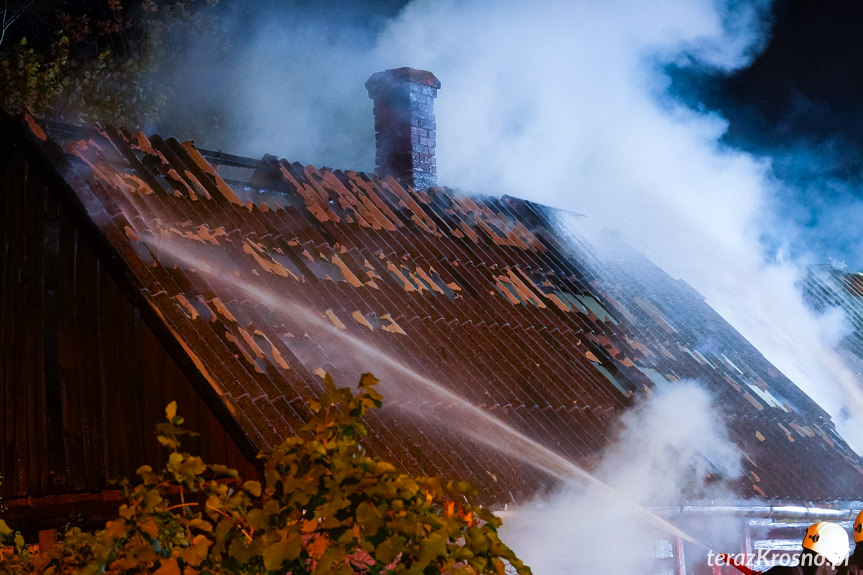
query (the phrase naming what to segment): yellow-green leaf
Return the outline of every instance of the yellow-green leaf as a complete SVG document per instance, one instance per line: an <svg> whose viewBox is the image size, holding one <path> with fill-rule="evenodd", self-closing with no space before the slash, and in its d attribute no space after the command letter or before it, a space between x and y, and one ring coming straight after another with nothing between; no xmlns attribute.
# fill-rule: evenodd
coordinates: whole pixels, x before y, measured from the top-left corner
<svg viewBox="0 0 863 575"><path fill-rule="evenodd" d="M143 499L143 504L145 509L151 509L161 503L163 499L160 493L155 489L150 489L145 495Z"/></svg>
<svg viewBox="0 0 863 575"><path fill-rule="evenodd" d="M192 544L181 553L180 558L187 564L196 567L202 563L207 558L210 542L204 535L198 535L192 540Z"/></svg>
<svg viewBox="0 0 863 575"><path fill-rule="evenodd" d="M265 547L262 554L265 568L269 571L278 570L284 561L292 561L298 558L302 549L302 540L299 535L293 534L286 538L271 544Z"/></svg>
<svg viewBox="0 0 863 575"><path fill-rule="evenodd" d="M246 519L251 527L256 530L260 530L266 528L269 522L270 516L260 509L251 509L246 515Z"/></svg>
<svg viewBox="0 0 863 575"><path fill-rule="evenodd" d="M212 532L213 528L212 524L204 519L200 518L193 518L188 523L188 527L192 528L207 532Z"/></svg>
<svg viewBox="0 0 863 575"><path fill-rule="evenodd" d="M238 477L238 471L227 466L218 464L210 464L209 467L215 474L220 475L231 477Z"/></svg>
<svg viewBox="0 0 863 575"><path fill-rule="evenodd" d="M375 534L383 524L383 521L374 506L373 506L367 502L361 502L356 509L356 519L360 526L367 530L370 535Z"/></svg>
<svg viewBox="0 0 863 575"><path fill-rule="evenodd" d="M159 435L156 440L162 445L171 449L179 448L179 442L170 438L165 436Z"/></svg>
<svg viewBox="0 0 863 575"><path fill-rule="evenodd" d="M243 482L243 488L254 496L259 497L261 496L262 488L260 482L256 481L250 481Z"/></svg>
<svg viewBox="0 0 863 575"><path fill-rule="evenodd" d="M384 461L378 461L375 466L375 472L378 474L393 473L397 470L391 463Z"/></svg>
<svg viewBox="0 0 863 575"><path fill-rule="evenodd" d="M171 420L176 416L177 410L177 402L172 400L166 407L165 411L166 419Z"/></svg>
<svg viewBox="0 0 863 575"><path fill-rule="evenodd" d="M377 546L374 553L374 556L377 561L384 565L389 565L395 558L397 554L392 539L387 539Z"/></svg>
<svg viewBox="0 0 863 575"><path fill-rule="evenodd" d="M420 566L424 567L438 557L446 555L446 541L440 535L433 533L424 541L420 542L420 548L417 559Z"/></svg>

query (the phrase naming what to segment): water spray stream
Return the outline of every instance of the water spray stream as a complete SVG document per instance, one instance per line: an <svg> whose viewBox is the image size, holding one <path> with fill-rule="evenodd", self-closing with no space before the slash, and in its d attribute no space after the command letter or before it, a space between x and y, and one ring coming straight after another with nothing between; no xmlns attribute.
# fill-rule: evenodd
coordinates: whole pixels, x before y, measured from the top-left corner
<svg viewBox="0 0 863 575"><path fill-rule="evenodd" d="M206 260L173 242L149 235L145 239L154 249L168 255L172 258L207 275L211 281L229 284L253 300L267 306L276 313L288 314L291 320L298 320L326 334L334 340L366 358L380 363L394 370L418 386L424 396L434 400L451 404L471 425L458 426L459 431L485 445L534 467L566 483L595 489L597 493L628 506L642 519L665 532L705 548L710 548L694 537L626 497L564 457L537 442L428 377L423 375L376 347L347 332L337 329L313 311L289 298L248 282L220 266Z"/></svg>

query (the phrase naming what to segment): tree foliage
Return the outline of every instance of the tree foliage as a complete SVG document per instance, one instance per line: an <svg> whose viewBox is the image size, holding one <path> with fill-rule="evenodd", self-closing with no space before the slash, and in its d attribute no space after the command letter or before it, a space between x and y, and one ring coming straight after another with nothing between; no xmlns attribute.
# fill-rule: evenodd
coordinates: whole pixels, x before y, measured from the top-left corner
<svg viewBox="0 0 863 575"><path fill-rule="evenodd" d="M74 123L103 122L138 129L157 120L171 95L172 85L159 73L164 69L170 69L182 55L185 44L194 41L210 45L212 50L227 50L226 42L219 35L218 12L212 8L218 0L91 0L75 3L53 0L53 11L41 17L53 20L51 31L35 30L36 37L21 35L10 47L8 39L15 36L7 33L5 45L0 44L0 105L12 113L27 111L37 117L59 119ZM22 11L35 10L31 1L25 1L15 13L20 20Z"/></svg>
<svg viewBox="0 0 863 575"><path fill-rule="evenodd" d="M169 452L165 468L157 471L146 465L137 470L139 483L122 482L128 502L121 506L117 517L96 533L72 527L49 552L29 553L22 538L0 520L0 535L16 551L0 559L0 574L25 573L153 573L157 575L232 574L435 574L503 574L508 566L522 575L531 572L498 537L499 519L486 509L468 504L472 488L464 482L448 482L436 477L414 477L399 471L392 464L366 454L359 442L367 432L361 420L366 412L382 403L373 375L363 375L357 394L326 379L326 392L311 406L315 416L300 431L263 456L263 482L238 478L235 471L181 451L180 438L187 433L174 402L166 410L166 421L158 425L158 440Z"/></svg>

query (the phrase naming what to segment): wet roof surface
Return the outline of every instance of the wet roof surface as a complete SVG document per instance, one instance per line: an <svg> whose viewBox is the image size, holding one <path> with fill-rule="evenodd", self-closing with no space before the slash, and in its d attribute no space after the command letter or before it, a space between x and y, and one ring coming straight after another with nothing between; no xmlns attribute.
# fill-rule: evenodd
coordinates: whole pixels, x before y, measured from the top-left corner
<svg viewBox="0 0 863 575"><path fill-rule="evenodd" d="M839 345L852 355L845 357L853 367L858 378L863 372L863 274L829 266L814 266L809 269L804 285L807 301L814 310L823 314L833 308L842 309L848 330Z"/></svg>
<svg viewBox="0 0 863 575"><path fill-rule="evenodd" d="M415 472L465 478L480 486L487 502L513 502L554 485L549 476L458 432L474 425L452 398L426 393L386 358L394 358L559 454L591 469L617 433L620 414L652 390L694 377L710 390L728 418L730 434L743 453L745 474L735 487L741 496L799 500L858 499L863 487L861 461L836 433L827 415L769 363L689 288L622 246L614 263L599 259L584 242L556 230L566 214L511 197L467 196L451 189L405 190L393 179L298 165L268 157L248 164L250 190L267 189L253 203L239 186L231 187L192 144L112 130L75 135L59 132L36 139L128 269L130 281L191 357L255 447L266 450L310 415L305 402L320 391L322 372L332 372L340 384L353 383L359 371L370 371L384 379L385 409L372 415L368 448ZM371 345L384 356L345 344L346 338Z"/></svg>

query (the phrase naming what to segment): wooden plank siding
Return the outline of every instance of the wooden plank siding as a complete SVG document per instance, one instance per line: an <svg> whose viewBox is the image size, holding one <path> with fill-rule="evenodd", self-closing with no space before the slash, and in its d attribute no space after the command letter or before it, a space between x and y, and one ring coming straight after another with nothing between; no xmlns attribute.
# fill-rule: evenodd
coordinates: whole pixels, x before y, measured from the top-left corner
<svg viewBox="0 0 863 575"><path fill-rule="evenodd" d="M180 413L186 417L186 427L200 431L200 438L189 440L186 448L210 461L239 468L246 475L256 475L254 467L230 437L160 341L105 268L72 221L22 155L13 155L0 174L0 407L0 473L3 477L0 496L11 505L18 499L95 492L109 488L111 480L134 475L135 468L145 463L160 465L166 455L155 439L154 425L163 418L165 404L177 399Z"/></svg>

